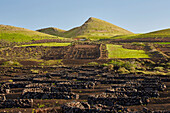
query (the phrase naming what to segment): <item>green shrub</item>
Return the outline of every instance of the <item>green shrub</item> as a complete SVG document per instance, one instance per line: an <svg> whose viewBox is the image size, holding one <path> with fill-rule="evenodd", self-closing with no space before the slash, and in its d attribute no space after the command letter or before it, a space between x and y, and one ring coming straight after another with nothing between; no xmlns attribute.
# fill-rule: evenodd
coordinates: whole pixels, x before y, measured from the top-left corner
<svg viewBox="0 0 170 113"><path fill-rule="evenodd" d="M45 105L44 106L43 104L39 106L39 108L43 108Z"/></svg>
<svg viewBox="0 0 170 113"><path fill-rule="evenodd" d="M144 59L144 64L153 65L157 64L153 61L148 59Z"/></svg>
<svg viewBox="0 0 170 113"><path fill-rule="evenodd" d="M132 45L141 46L145 46L145 44L141 42L140 43L134 42L133 41Z"/></svg>
<svg viewBox="0 0 170 113"><path fill-rule="evenodd" d="M114 69L114 65L113 64L109 64L108 67L109 72L110 71Z"/></svg>
<svg viewBox="0 0 170 113"><path fill-rule="evenodd" d="M46 106L43 104L38 104L38 108L42 108Z"/></svg>
<svg viewBox="0 0 170 113"><path fill-rule="evenodd" d="M170 68L170 62L169 62L166 64L167 68Z"/></svg>
<svg viewBox="0 0 170 113"><path fill-rule="evenodd" d="M88 65L95 66L100 65L96 62L92 62L88 63Z"/></svg>
<svg viewBox="0 0 170 113"><path fill-rule="evenodd" d="M30 73L37 74L39 73L39 70L31 69L30 71L32 72Z"/></svg>
<svg viewBox="0 0 170 113"><path fill-rule="evenodd" d="M148 75L166 75L166 73L157 71L141 71L143 74Z"/></svg>
<svg viewBox="0 0 170 113"><path fill-rule="evenodd" d="M164 68L162 67L155 67L154 70L160 71L164 71Z"/></svg>
<svg viewBox="0 0 170 113"><path fill-rule="evenodd" d="M48 61L43 61L45 62L39 64L42 66L51 66L58 65L56 66L60 65L63 65L62 60L46 60Z"/></svg>
<svg viewBox="0 0 170 113"><path fill-rule="evenodd" d="M110 64L104 63L100 66L106 67Z"/></svg>
<svg viewBox="0 0 170 113"><path fill-rule="evenodd" d="M170 72L169 72L167 73L165 74L169 76L170 76Z"/></svg>
<svg viewBox="0 0 170 113"><path fill-rule="evenodd" d="M8 80L9 82L13 82L13 80Z"/></svg>
<svg viewBox="0 0 170 113"><path fill-rule="evenodd" d="M128 70L123 67L120 67L118 70L118 72L122 74L126 74L130 73Z"/></svg>
<svg viewBox="0 0 170 113"><path fill-rule="evenodd" d="M15 61L5 61L7 62L3 62L2 65L5 66L22 66L19 62Z"/></svg>
<svg viewBox="0 0 170 113"><path fill-rule="evenodd" d="M131 70L133 68L131 67L136 68L136 64L128 61L116 60L115 61L113 60L108 63L111 64L115 67L119 67L117 68L122 67L123 67L129 70Z"/></svg>
<svg viewBox="0 0 170 113"><path fill-rule="evenodd" d="M160 63L161 66L165 66L167 64L163 63Z"/></svg>
<svg viewBox="0 0 170 113"><path fill-rule="evenodd" d="M114 67L123 67L124 62L120 60L113 60L109 62L109 64L113 64Z"/></svg>
<svg viewBox="0 0 170 113"><path fill-rule="evenodd" d="M99 75L95 75L98 77L102 76L98 74Z"/></svg>
<svg viewBox="0 0 170 113"><path fill-rule="evenodd" d="M130 70L130 72L135 72L136 68L135 67L131 67Z"/></svg>

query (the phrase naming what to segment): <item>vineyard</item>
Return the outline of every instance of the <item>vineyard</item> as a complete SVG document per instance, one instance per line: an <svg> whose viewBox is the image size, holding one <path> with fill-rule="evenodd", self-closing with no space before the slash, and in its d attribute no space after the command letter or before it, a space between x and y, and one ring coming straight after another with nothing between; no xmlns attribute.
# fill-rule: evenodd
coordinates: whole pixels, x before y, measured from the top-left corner
<svg viewBox="0 0 170 113"><path fill-rule="evenodd" d="M89 113L96 112L106 112L110 113L115 112L133 112L135 113L140 111L147 112L168 112L170 105L168 104L170 101L169 86L170 88L170 79L168 75L156 75L134 74L123 74L113 71L117 68L110 69L110 67L100 66L90 66L86 65L80 66L71 67L67 66L53 67L14 67L11 71L11 68L0 67L1 74L0 99L0 112L4 111L4 107L7 112L18 112L18 111L31 113L30 112L40 113L39 112L45 113L46 112L62 113L79 112ZM166 63L169 61L163 60L159 63ZM36 75L34 70L40 70ZM147 62L149 63L146 59L140 62ZM47 71L48 69L48 73L41 73Z"/></svg>

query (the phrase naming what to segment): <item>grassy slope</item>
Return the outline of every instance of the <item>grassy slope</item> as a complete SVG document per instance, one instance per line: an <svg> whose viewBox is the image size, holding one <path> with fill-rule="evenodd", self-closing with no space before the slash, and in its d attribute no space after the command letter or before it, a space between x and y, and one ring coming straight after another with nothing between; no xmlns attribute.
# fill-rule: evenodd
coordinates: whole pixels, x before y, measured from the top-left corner
<svg viewBox="0 0 170 113"><path fill-rule="evenodd" d="M94 39L109 38L117 35L122 35L133 34L133 33L117 26L105 21L95 18L92 18L92 17L88 19L82 26L74 28L68 31L61 30L56 28L48 28L40 30L38 30L38 31L58 36L69 37L67 38L74 37L72 38L77 37L85 37L89 38Z"/></svg>
<svg viewBox="0 0 170 113"><path fill-rule="evenodd" d="M27 42L33 40L49 39L58 39L59 37L54 36L43 33L42 33L35 31L30 30L23 28L16 27L7 25L0 25L0 39L1 39L12 42Z"/></svg>
<svg viewBox="0 0 170 113"><path fill-rule="evenodd" d="M107 44L107 49L109 53L109 58L149 58L149 57L146 53L145 55L145 51L141 50L136 50L126 49L121 46L123 45L119 45Z"/></svg>
<svg viewBox="0 0 170 113"><path fill-rule="evenodd" d="M155 38L160 37L164 38L162 37L169 37L170 39L170 27L169 29L165 29L161 30L148 33L144 34L141 34L140 37L145 37L143 38L147 37L145 38L149 37L153 38L154 37Z"/></svg>
<svg viewBox="0 0 170 113"><path fill-rule="evenodd" d="M29 46L67 46L71 44L72 43L40 43L38 44L32 44L26 45L22 45L22 47Z"/></svg>
<svg viewBox="0 0 170 113"><path fill-rule="evenodd" d="M124 35L111 37L111 39L132 39L142 34L131 34L129 35Z"/></svg>
<svg viewBox="0 0 170 113"><path fill-rule="evenodd" d="M141 34L134 36L128 37L129 39L138 38L170 38L170 27L169 29L165 29L152 32L143 34Z"/></svg>
<svg viewBox="0 0 170 113"><path fill-rule="evenodd" d="M152 32L144 34L147 35L158 35L169 36L170 34L170 27L169 29L165 29Z"/></svg>

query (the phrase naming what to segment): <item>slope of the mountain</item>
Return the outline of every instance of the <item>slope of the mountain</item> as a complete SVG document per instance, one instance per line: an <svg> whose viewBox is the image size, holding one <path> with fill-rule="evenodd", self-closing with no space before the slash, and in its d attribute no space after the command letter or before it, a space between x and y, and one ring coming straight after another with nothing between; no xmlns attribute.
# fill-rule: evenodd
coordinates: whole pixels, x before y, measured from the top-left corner
<svg viewBox="0 0 170 113"><path fill-rule="evenodd" d="M145 35L152 35L155 36L153 35L160 36L164 36L162 37L167 36L169 36L170 38L170 28L166 29L165 29L152 32L144 34Z"/></svg>
<svg viewBox="0 0 170 113"><path fill-rule="evenodd" d="M48 27L50 28L45 28L37 30L37 31L48 34L58 36L63 36L63 33L66 31L64 30L52 27Z"/></svg>
<svg viewBox="0 0 170 113"><path fill-rule="evenodd" d="M38 31L49 34L53 35L66 37L71 38L79 37L94 38L107 38L119 35L126 35L133 34L133 33L122 28L105 21L101 20L96 18L90 17L84 24L79 27L74 28L70 30L66 31L54 28L49 28L38 30L36 31Z"/></svg>
<svg viewBox="0 0 170 113"><path fill-rule="evenodd" d="M130 41L137 41L152 42L170 42L170 27L169 29L165 29L156 31L143 34L139 34L129 35L116 36L112 37L112 39L119 40L126 40L126 41L130 39Z"/></svg>
<svg viewBox="0 0 170 113"><path fill-rule="evenodd" d="M58 37L51 35L47 35L49 34L42 33L35 31L30 30L23 28L17 27L6 25L0 25L0 39L7 40L5 41L18 42L25 42L33 40L49 39L52 38L58 38Z"/></svg>
<svg viewBox="0 0 170 113"><path fill-rule="evenodd" d="M169 29L165 29L156 31L143 34L137 35L129 38L156 38L154 39L158 38L161 39L159 38L163 38L167 40L170 40L170 27Z"/></svg>
<svg viewBox="0 0 170 113"><path fill-rule="evenodd" d="M79 36L90 37L110 37L118 35L122 35L133 34L133 33L117 26L105 21L95 18L92 17L88 19L82 26L75 28L74 28L70 30L65 32L64 35L66 37L75 37Z"/></svg>

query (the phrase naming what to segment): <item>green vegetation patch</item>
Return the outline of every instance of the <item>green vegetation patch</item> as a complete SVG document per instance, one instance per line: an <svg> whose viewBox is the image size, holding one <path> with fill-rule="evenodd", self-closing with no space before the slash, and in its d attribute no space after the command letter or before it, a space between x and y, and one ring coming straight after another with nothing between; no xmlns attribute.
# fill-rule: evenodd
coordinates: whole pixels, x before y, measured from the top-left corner
<svg viewBox="0 0 170 113"><path fill-rule="evenodd" d="M51 66L58 65L56 66L60 65L63 65L62 60L49 60L45 61L39 65L44 66Z"/></svg>
<svg viewBox="0 0 170 113"><path fill-rule="evenodd" d="M37 44L32 44L26 45L22 45L22 47L31 46L67 46L71 44L72 43L39 43Z"/></svg>
<svg viewBox="0 0 170 113"><path fill-rule="evenodd" d="M106 47L107 45L107 49L109 53L108 57L109 55L109 58L149 58L149 56L144 52L146 51L140 50L136 50L126 49L121 46L123 45L119 45L107 44Z"/></svg>
<svg viewBox="0 0 170 113"><path fill-rule="evenodd" d="M127 35L120 35L112 37L111 39L128 39L139 38L136 36L142 35L140 34L129 34Z"/></svg>
<svg viewBox="0 0 170 113"><path fill-rule="evenodd" d="M22 66L19 62L15 61L10 61L12 60L3 62L1 66Z"/></svg>
<svg viewBox="0 0 170 113"><path fill-rule="evenodd" d="M170 44L170 42L156 42L156 44Z"/></svg>

